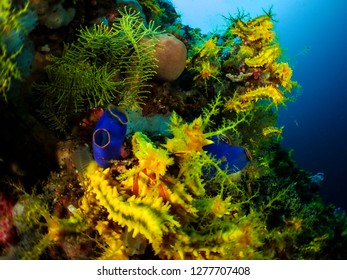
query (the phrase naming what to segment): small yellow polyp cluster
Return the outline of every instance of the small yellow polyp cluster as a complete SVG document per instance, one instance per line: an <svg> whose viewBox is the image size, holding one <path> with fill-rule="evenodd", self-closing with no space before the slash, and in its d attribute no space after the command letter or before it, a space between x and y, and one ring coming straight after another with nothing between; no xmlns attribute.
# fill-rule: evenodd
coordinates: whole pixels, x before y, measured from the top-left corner
<svg viewBox="0 0 347 280"><path fill-rule="evenodd" d="M199 43L193 47L191 51L187 60L187 67L190 71L194 73L194 80L198 86L201 81L207 91L207 82L215 80L220 82L219 78L221 71L221 65L219 57L224 46L218 45L217 41L217 37L213 36L208 39L199 38Z"/></svg>

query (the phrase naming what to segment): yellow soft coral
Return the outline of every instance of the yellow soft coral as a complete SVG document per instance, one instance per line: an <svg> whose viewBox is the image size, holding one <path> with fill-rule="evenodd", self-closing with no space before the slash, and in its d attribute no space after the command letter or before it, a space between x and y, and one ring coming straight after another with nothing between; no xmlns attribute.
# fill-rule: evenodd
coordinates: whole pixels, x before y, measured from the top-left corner
<svg viewBox="0 0 347 280"><path fill-rule="evenodd" d="M154 14L157 16L163 13L163 11L159 5L157 0L139 0L140 4L148 9Z"/></svg>
<svg viewBox="0 0 347 280"><path fill-rule="evenodd" d="M231 202L231 198L230 196L225 199L224 199L219 195L218 195L214 197L203 198L199 200L196 203L200 206L196 206L200 209L200 216L204 218L220 218L225 215L229 215L230 213L231 205L230 200Z"/></svg>
<svg viewBox="0 0 347 280"><path fill-rule="evenodd" d="M219 73L220 72L219 65L215 63L212 63L208 60L203 60L200 64L195 67L195 69L199 74L194 78L195 80L200 77L204 79L204 80L208 79L213 78L217 79L217 76Z"/></svg>
<svg viewBox="0 0 347 280"><path fill-rule="evenodd" d="M270 30L274 27L270 17L266 15L262 16L260 16L256 18L249 21L248 24L252 30L248 37L248 40L253 41L261 40L262 44L269 42L273 40L275 33Z"/></svg>
<svg viewBox="0 0 347 280"><path fill-rule="evenodd" d="M95 228L98 232L106 244L106 248L103 253L99 258L99 259L108 260L124 260L128 259L124 242L122 238L122 234L110 228L109 223L108 221L98 221L96 226L95 227Z"/></svg>
<svg viewBox="0 0 347 280"><path fill-rule="evenodd" d="M216 58L221 49L222 48L218 47L216 43L217 39L218 38L210 38L204 43L201 49L199 55L201 59L203 57Z"/></svg>
<svg viewBox="0 0 347 280"><path fill-rule="evenodd" d="M264 48L262 50L259 54L255 56L250 58L246 58L245 61L246 65L250 67L260 67L271 63L278 59L281 53L281 51L279 45L275 44L276 45L271 45Z"/></svg>
<svg viewBox="0 0 347 280"><path fill-rule="evenodd" d="M216 231L212 231L208 233L201 234L203 233L191 229L189 234L181 231L176 234L175 242L172 246L172 250L162 250L159 256L164 258L185 259L217 259L221 260L230 259L251 259L256 257L256 249L262 245L262 242L259 238L259 231L264 229L257 227L259 223L253 223L249 220L252 219L247 217L242 220L235 221L234 223L225 223L223 227Z"/></svg>
<svg viewBox="0 0 347 280"><path fill-rule="evenodd" d="M259 100L262 99L270 99L276 107L280 104L284 104L285 98L280 90L273 86L269 85L270 86L259 87L253 90L251 90L239 95L237 94L232 98L227 101L225 105L225 108L231 111L242 112L247 110Z"/></svg>
<svg viewBox="0 0 347 280"><path fill-rule="evenodd" d="M285 90L290 92L295 82L291 81L292 74L292 70L288 64L289 63L280 62L282 63L275 63L273 67L274 69L274 73L278 78L280 80L280 84Z"/></svg>
<svg viewBox="0 0 347 280"><path fill-rule="evenodd" d="M170 206L168 204L164 204L162 198L158 198L154 200L147 197L143 198L136 198L134 195L125 201L112 200L112 196L103 196L100 189L100 203L110 212L108 217L122 226L128 226L129 231L133 231L134 238L139 233L145 236L152 245L155 250L163 243L163 234L173 231L175 227L179 227L180 225L169 213Z"/></svg>
<svg viewBox="0 0 347 280"><path fill-rule="evenodd" d="M258 42L262 44L268 43L268 42L272 41L274 37L274 32L270 30L274 27L269 16L265 15L266 16L260 16L253 19L245 22L241 20L235 21L232 30L231 28L231 33L240 37L243 41L254 42Z"/></svg>
<svg viewBox="0 0 347 280"><path fill-rule="evenodd" d="M262 133L263 136L272 136L274 135L278 137L281 137L284 126L283 126L279 128L272 126L267 127L263 128Z"/></svg>
<svg viewBox="0 0 347 280"><path fill-rule="evenodd" d="M174 159L169 156L168 151L162 148L157 148L146 135L140 132L136 132L132 138L132 142L133 152L138 161L132 168L124 172L117 178L122 181L122 186L127 190L131 191L134 195L143 197L146 196L151 196L155 198L160 196L165 199L169 199L167 192L168 192L167 185L162 179L166 173L168 167L174 163Z"/></svg>
<svg viewBox="0 0 347 280"><path fill-rule="evenodd" d="M99 205L104 207L107 211L107 218L115 222L123 227L127 226L129 231L133 231L133 237L140 233L145 236L154 248L158 248L163 240L163 234L175 230L175 228L180 226L180 225L169 212L170 206L168 203L164 203L162 197L141 197L129 196L125 194L120 194L118 189L122 186L118 184L112 185L110 184L109 169L96 168L96 163L92 162L88 167L85 176L84 184L86 189L94 193Z"/></svg>
<svg viewBox="0 0 347 280"><path fill-rule="evenodd" d="M221 83L219 78L221 71L220 56L223 46L219 46L217 43L217 37L212 37L206 40L199 37L199 43L193 47L187 60L187 68L195 74L194 79L198 84L202 82L207 92L207 84L208 80L213 79Z"/></svg>
<svg viewBox="0 0 347 280"><path fill-rule="evenodd" d="M137 168L139 170L146 169L156 174L156 179L165 174L168 166L174 163L173 159L168 156L168 151L161 148L156 148L152 142L151 142L147 136L140 132L136 132L133 136L132 141L133 150L135 157L139 160L139 164Z"/></svg>
<svg viewBox="0 0 347 280"><path fill-rule="evenodd" d="M184 157L194 152L198 152L202 151L202 147L209 144L213 143L213 141L206 138L203 131L203 121L201 117L197 118L190 124L186 123L175 113L173 113L171 119L170 130L174 136L173 138L167 140L166 144L164 146L169 152L174 153L179 156Z"/></svg>
<svg viewBox="0 0 347 280"><path fill-rule="evenodd" d="M255 52L254 48L251 47L246 45L242 45L239 47L238 54L237 52L238 57L242 58L253 57L255 53Z"/></svg>

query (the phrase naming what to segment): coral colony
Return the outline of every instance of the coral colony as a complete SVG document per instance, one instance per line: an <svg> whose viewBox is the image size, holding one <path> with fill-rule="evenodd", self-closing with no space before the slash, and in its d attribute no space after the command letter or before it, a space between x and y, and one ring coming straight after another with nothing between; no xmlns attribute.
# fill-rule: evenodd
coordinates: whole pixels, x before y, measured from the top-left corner
<svg viewBox="0 0 347 280"><path fill-rule="evenodd" d="M0 194L0 253L2 259L335 259L347 257L347 220L344 210L330 205L324 205L318 193L324 176L320 173L313 175L297 167L289 152L280 147L283 128L276 125L278 107L294 100L298 83L292 80L292 69L282 56L282 50L273 30L275 21L271 8L253 19L241 11L226 19L226 27L223 33L205 34L184 24L169 1L161 0L118 1L100 0L71 1L59 0L16 1L0 0L1 52L1 116L3 123L0 156L1 187Z"/></svg>

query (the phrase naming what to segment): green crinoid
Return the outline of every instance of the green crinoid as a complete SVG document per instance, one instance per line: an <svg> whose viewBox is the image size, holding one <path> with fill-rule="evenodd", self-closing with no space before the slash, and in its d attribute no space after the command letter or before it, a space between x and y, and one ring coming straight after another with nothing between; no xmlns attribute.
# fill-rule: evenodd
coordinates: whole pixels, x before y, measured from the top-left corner
<svg viewBox="0 0 347 280"><path fill-rule="evenodd" d="M52 63L46 67L48 82L36 85L42 99L42 108L40 112L52 128L63 132L67 131L70 122L77 114L98 106L105 106L112 103L121 107L130 108L138 107L143 102L144 94L149 92L149 81L156 72L156 60L153 55L155 51L154 46L156 42L155 36L158 32L153 23L149 23L148 27L145 26L138 12L133 10L125 9L120 11L121 17L116 19L111 27L104 25L95 25L91 28L82 28L79 33L77 41L65 47L62 57L51 57Z"/></svg>

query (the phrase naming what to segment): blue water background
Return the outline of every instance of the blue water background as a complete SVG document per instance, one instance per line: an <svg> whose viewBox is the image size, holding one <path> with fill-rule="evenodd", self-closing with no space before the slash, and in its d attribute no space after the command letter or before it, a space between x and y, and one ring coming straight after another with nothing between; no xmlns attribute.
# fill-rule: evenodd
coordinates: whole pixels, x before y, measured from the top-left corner
<svg viewBox="0 0 347 280"><path fill-rule="evenodd" d="M293 157L298 166L314 174L322 171L326 176L320 191L325 202L347 209L347 1L341 0L330 1L304 0L259 1L243 0L172 0L178 12L182 12L182 22L191 26L201 28L204 33L223 29L225 22L222 16L236 15L238 8L250 13L251 17L262 14L262 8L268 9L272 4L277 21L275 28L281 45L284 50L283 54L294 70L293 80L298 81L302 89L295 103L289 103L286 108L280 108L278 125L285 125L282 146L293 150Z"/></svg>

